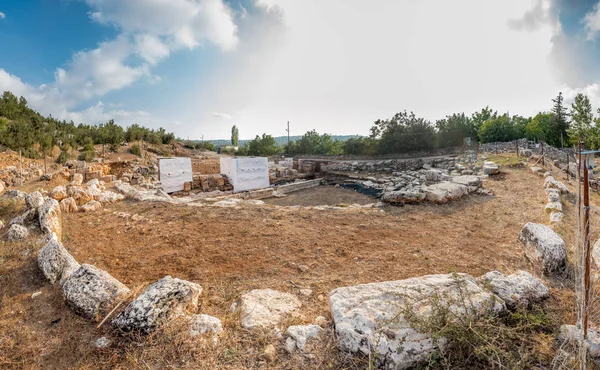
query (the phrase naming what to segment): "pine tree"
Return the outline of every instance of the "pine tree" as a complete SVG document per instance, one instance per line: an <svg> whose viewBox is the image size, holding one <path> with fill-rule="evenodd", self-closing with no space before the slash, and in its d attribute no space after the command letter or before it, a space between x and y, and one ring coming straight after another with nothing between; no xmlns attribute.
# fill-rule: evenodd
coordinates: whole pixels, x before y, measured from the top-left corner
<svg viewBox="0 0 600 370"><path fill-rule="evenodd" d="M591 143L594 139L594 128L592 127L593 113L591 105L588 97L582 93L578 93L573 104L572 103L570 114L572 121L568 133L569 133L569 137L572 143L576 143L583 140L586 148L590 148Z"/></svg>
<svg viewBox="0 0 600 370"><path fill-rule="evenodd" d="M558 96L554 99L552 99L554 105L551 112L554 114L550 130L550 135L547 139L550 144L556 146L563 146L564 142L568 135L569 126L567 108L563 104L563 99L562 92L559 92Z"/></svg>

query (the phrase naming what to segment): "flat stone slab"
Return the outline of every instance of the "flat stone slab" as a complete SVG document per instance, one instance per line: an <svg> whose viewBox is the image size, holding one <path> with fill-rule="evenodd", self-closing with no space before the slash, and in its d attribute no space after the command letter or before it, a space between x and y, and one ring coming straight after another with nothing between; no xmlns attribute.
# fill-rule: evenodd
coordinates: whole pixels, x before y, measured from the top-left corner
<svg viewBox="0 0 600 370"><path fill-rule="evenodd" d="M478 187L481 186L481 178L477 176L471 175L462 175L460 176L456 176L452 177L452 182L467 186L474 186Z"/></svg>
<svg viewBox="0 0 600 370"><path fill-rule="evenodd" d="M245 294L241 297L240 304L240 320L241 324L245 329L268 328L278 325L286 316L296 311L301 307L301 303L296 296L289 293L281 292L270 289L257 289Z"/></svg>
<svg viewBox="0 0 600 370"><path fill-rule="evenodd" d="M491 288L492 292L505 301L508 308L515 309L520 307L527 308L534 304L539 303L550 297L550 291L541 280L535 277L528 272L524 271L520 271L511 275L507 275L498 271L492 271L483 275L478 279Z"/></svg>
<svg viewBox="0 0 600 370"><path fill-rule="evenodd" d="M408 311L420 317L429 317L434 311L433 299L448 306L448 309L458 315L468 312L473 314L495 312L499 312L505 309L504 301L485 289L471 276L466 274L447 274L445 275L431 275L403 280L366 284L335 289L328 295L333 318L341 349L350 352L376 356L379 365L392 369L404 369L412 367L428 359L431 353L437 349L444 341L436 341L428 335L413 328L403 315ZM465 304L456 304L459 302L469 302Z"/></svg>
<svg viewBox="0 0 600 370"><path fill-rule="evenodd" d="M442 182L428 186L423 190L426 195L426 200L431 202L438 203L446 203L452 200L458 199L466 195L468 195L469 191L467 186L461 184L445 181L447 182Z"/></svg>

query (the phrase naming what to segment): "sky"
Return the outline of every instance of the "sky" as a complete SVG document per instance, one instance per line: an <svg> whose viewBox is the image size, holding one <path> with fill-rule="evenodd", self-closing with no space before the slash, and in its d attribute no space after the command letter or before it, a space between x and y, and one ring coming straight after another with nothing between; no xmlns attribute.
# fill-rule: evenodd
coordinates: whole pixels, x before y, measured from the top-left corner
<svg viewBox="0 0 600 370"><path fill-rule="evenodd" d="M497 111L530 116L552 108L552 100L561 90L569 104L578 92L587 93L596 109L600 106L600 7L597 0L169 0L0 0L0 91L8 90L27 99L30 106L43 114L78 123L97 124L112 119L123 127L135 123L154 128L162 127L185 139L229 139L232 125L237 125L243 139L264 133L283 137L288 120L292 136L314 129L322 133L367 135L374 121L407 110L433 121L453 113L472 113L488 105Z"/></svg>

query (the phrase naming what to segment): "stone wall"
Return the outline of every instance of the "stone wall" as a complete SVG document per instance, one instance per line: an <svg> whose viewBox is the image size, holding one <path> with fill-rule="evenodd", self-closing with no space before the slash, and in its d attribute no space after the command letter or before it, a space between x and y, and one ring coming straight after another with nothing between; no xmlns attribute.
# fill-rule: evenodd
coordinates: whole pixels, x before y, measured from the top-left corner
<svg viewBox="0 0 600 370"><path fill-rule="evenodd" d="M448 169L454 167L457 161L456 158L447 157L445 158L434 158L424 159L420 158L416 159L398 159L380 160L345 162L334 162L321 167L322 172L340 171L363 172L368 172L372 173L381 172L387 173L403 171L413 171L421 169L425 166L429 166L435 168Z"/></svg>

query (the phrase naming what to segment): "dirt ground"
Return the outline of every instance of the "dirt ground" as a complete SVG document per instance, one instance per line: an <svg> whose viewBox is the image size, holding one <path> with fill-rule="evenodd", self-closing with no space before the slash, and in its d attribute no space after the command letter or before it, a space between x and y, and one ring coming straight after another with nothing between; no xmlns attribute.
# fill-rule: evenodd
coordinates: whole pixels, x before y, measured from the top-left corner
<svg viewBox="0 0 600 370"><path fill-rule="evenodd" d="M377 202L374 198L349 189L331 186L320 186L313 188L288 194L282 197L277 197L265 199L265 203L282 206L292 206L296 205L305 206L330 205L368 204Z"/></svg>
<svg viewBox="0 0 600 370"><path fill-rule="evenodd" d="M0 334L0 368L106 369L119 368L159 369L168 368L212 369L217 368L240 369L248 368L317 369L366 368L366 359L341 354L333 342L325 343L312 360L286 354L280 341L271 332L249 333L241 329L230 307L243 293L256 288L270 288L297 294L303 302L302 315L287 323L311 323L318 314L330 318L326 296L333 288L363 283L401 279L435 273L464 272L477 276L494 269L509 272L519 269L531 270L523 255L522 245L516 239L525 222L546 223L547 217L542 211L545 200L542 179L524 169L507 168L501 181L486 181L485 187L493 191L495 196L473 196L445 205L422 204L371 210L333 210L291 209L270 204L238 208L203 208L164 204L121 202L94 213L64 214L64 245L80 263L89 263L106 270L131 288L139 289L167 275L197 282L204 287L199 311L223 319L226 333L220 345L180 343L177 335L165 331L144 341L116 338L114 346L103 350L92 349L91 342L103 335L112 335L107 324L99 328L67 310L58 290L45 282L37 268L33 245L0 245L1 286ZM260 354L269 342L276 346L279 355L273 364L263 361ZM334 200L336 195L324 187L312 191L315 198ZM119 212L143 216L141 222L119 217ZM314 292L308 297L299 294L299 288L310 288ZM310 201L310 193L296 196L296 201ZM574 242L572 237L565 235L568 246ZM37 290L43 293L34 299L30 297ZM298 265L309 266L303 273ZM294 200L290 196L278 200Z"/></svg>

